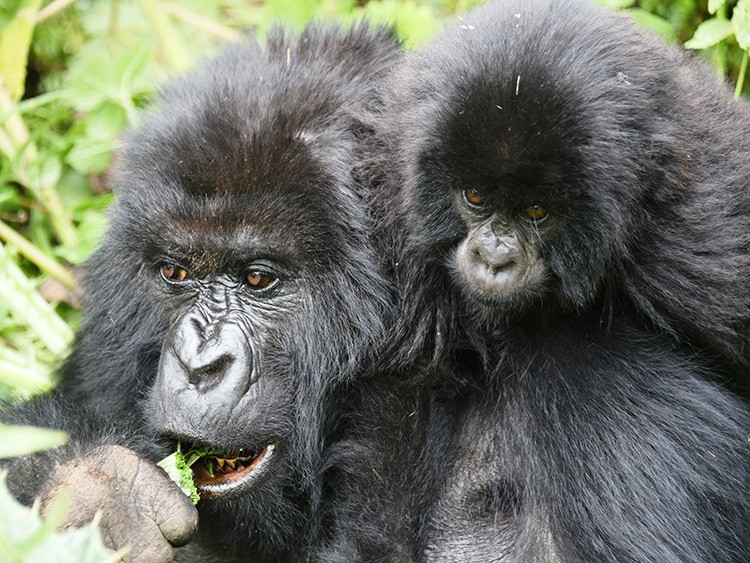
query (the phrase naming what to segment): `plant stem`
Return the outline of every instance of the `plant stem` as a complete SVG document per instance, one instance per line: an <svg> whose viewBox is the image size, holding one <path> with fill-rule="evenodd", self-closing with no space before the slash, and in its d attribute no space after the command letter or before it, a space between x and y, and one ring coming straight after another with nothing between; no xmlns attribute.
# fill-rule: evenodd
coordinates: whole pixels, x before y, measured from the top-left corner
<svg viewBox="0 0 750 563"><path fill-rule="evenodd" d="M18 182L29 190L44 209L57 237L62 244L72 246L77 240L77 234L74 227L61 202L55 186L41 179L41 174L37 174L39 179L35 180L35 169L39 163L39 156L35 144L31 140L29 131L0 76L0 115L4 116L3 127L0 131L0 149L14 164L14 172Z"/></svg>
<svg viewBox="0 0 750 563"><path fill-rule="evenodd" d="M178 19L188 24L212 34L226 41L239 41L244 35L226 26L216 22L181 5L174 3L166 3L162 5L163 10Z"/></svg>
<svg viewBox="0 0 750 563"><path fill-rule="evenodd" d="M55 0L38 12L35 17L35 23L41 22L54 16L69 6L75 3L76 0Z"/></svg>
<svg viewBox="0 0 750 563"><path fill-rule="evenodd" d="M162 7L153 0L139 0L140 3L156 34L162 52L168 65L175 70L183 70L188 67L190 63L190 59L185 53L187 52L179 36L170 22Z"/></svg>
<svg viewBox="0 0 750 563"><path fill-rule="evenodd" d="M52 352L56 358L62 358L67 351L74 337L72 330L59 316L51 305L45 301L35 288L33 283L27 278L11 257L5 246L0 244L0 298L15 319L29 327L30 331L38 337L48 350Z"/></svg>
<svg viewBox="0 0 750 563"><path fill-rule="evenodd" d="M34 245L4 222L0 219L0 239L13 246L19 250L22 254L44 272L59 281L71 290L76 290L76 281L69 271Z"/></svg>
<svg viewBox="0 0 750 563"><path fill-rule="evenodd" d="M734 98L737 99L740 97L743 89L747 69L750 58L750 47L744 51L744 52L734 94Z"/></svg>

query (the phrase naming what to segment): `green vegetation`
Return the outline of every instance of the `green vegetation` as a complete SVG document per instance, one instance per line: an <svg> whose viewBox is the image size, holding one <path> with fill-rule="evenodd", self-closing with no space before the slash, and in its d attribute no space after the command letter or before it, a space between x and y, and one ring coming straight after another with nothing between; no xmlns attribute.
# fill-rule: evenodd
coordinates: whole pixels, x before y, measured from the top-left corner
<svg viewBox="0 0 750 563"><path fill-rule="evenodd" d="M80 319L78 267L96 247L106 227L106 210L113 200L108 173L121 131L138 122L141 110L147 107L157 85L219 49L222 43L239 40L248 30L261 35L276 21L299 28L312 18L350 23L362 18L379 23L392 23L409 49L430 38L447 18L471 8L478 0L212 0L6 0L0 4L0 398L18 400L53 387L55 370L67 352ZM750 93L746 75L750 50L750 0L598 0L604 5L630 11L639 22L663 35L669 41L702 51L716 67L718 79L734 82L737 96ZM76 553L76 561L101 560L104 552L89 531L71 532L64 541L79 542L78 551L62 549L52 523L42 523L36 514L14 504L0 478L0 552L20 562L42 544L57 553ZM64 438L57 433L0 425L0 457L8 457L59 445ZM174 459L174 469L190 464ZM90 548L93 559L84 558Z"/></svg>

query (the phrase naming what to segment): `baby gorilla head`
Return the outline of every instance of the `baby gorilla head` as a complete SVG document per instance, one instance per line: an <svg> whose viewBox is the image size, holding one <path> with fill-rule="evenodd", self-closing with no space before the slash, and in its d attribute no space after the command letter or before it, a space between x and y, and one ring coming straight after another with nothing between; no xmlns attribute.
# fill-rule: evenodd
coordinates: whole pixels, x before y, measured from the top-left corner
<svg viewBox="0 0 750 563"><path fill-rule="evenodd" d="M639 214L633 210L649 208L648 199L664 177L673 174L676 163L664 156L675 153L669 102L675 98L673 78L634 50L607 49L615 32L600 23L605 21L624 35L636 35L629 23L616 17L597 19L599 13L575 1L566 7L544 3L526 5L520 2L501 11L492 7L472 13L472 24L454 26L422 51L411 56L398 74L394 107L399 108L398 134L402 139L405 196L404 205L418 233L412 235L414 252L447 263L469 300L481 300L480 314L512 313L535 303L551 303L568 310L590 307L621 261L625 249L638 232ZM585 28L601 48L581 49L577 30ZM565 14L565 25L552 25L551 10ZM653 42L648 36L639 34L638 41Z"/></svg>

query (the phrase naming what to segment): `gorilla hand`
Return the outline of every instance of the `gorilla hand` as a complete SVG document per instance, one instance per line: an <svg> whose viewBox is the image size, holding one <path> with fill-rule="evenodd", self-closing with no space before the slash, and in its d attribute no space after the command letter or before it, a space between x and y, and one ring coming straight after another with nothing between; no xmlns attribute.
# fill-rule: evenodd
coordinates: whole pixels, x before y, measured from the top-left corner
<svg viewBox="0 0 750 563"><path fill-rule="evenodd" d="M67 489L71 491L62 528L76 528L93 520L97 511L101 511L100 526L105 544L116 549L127 549L126 561L155 563L172 561L173 555L172 546L184 546L197 531L198 513L190 500L169 478L160 468L130 450L120 446L103 446L82 457L74 459L58 467L51 477L41 495L41 514L46 515L55 504L55 499Z"/></svg>

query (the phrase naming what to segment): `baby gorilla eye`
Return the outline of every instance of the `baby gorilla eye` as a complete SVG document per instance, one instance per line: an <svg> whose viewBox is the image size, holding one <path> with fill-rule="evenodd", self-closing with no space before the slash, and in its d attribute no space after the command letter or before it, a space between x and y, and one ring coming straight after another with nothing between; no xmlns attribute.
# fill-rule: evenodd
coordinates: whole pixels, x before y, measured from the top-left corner
<svg viewBox="0 0 750 563"><path fill-rule="evenodd" d="M474 187L463 190L463 194L465 199L470 205L479 207L480 206L484 206L486 202L486 196L478 189Z"/></svg>
<svg viewBox="0 0 750 563"><path fill-rule="evenodd" d="M162 276L166 281L174 283L180 283L190 279L190 274L186 269L178 265L171 263L166 263L160 266L160 272Z"/></svg>
<svg viewBox="0 0 750 563"><path fill-rule="evenodd" d="M522 212L522 216L526 219L533 222L540 222L544 220L548 215L548 211L544 207L537 205L532 205L525 208Z"/></svg>
<svg viewBox="0 0 750 563"><path fill-rule="evenodd" d="M259 270L251 270L245 275L248 287L253 290L263 290L268 289L274 286L278 283L278 277L271 272Z"/></svg>

